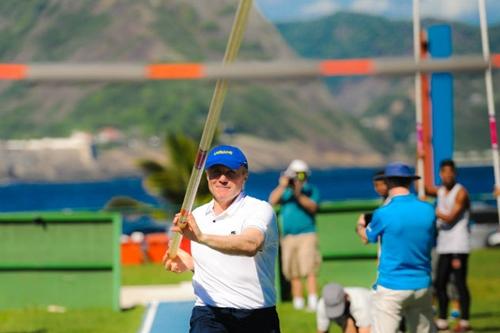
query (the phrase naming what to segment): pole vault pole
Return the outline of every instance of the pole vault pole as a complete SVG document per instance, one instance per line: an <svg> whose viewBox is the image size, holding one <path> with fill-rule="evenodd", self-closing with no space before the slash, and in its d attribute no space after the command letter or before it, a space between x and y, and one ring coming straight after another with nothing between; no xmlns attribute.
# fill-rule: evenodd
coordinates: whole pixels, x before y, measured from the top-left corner
<svg viewBox="0 0 500 333"><path fill-rule="evenodd" d="M190 214L201 178L207 155L209 149L217 127L220 115L228 87L228 82L225 78L216 81L215 89L213 94L198 150L185 195L181 208L179 222L180 226L183 227L187 224L187 216ZM224 64L233 62L238 54L252 5L252 0L241 0L238 7L229 38L223 61ZM168 254L169 258L175 258L178 250L181 239L181 233L175 232L169 247Z"/></svg>
<svg viewBox="0 0 500 333"><path fill-rule="evenodd" d="M491 146L493 161L495 184L496 188L500 187L500 165L498 151L497 130L495 114L495 109L493 93L492 73L491 64L488 67L485 71L486 94L489 120L490 134ZM490 57L489 43L487 22L485 0L478 0L479 10L481 34L483 56L485 60L489 61ZM497 196L497 211L500 218L500 196Z"/></svg>
<svg viewBox="0 0 500 333"><path fill-rule="evenodd" d="M424 172L424 161L421 155L424 149L423 140L422 113L422 75L420 70L417 70L415 74L415 100L416 122L417 152L417 159L416 174L421 177L421 181L418 182L418 196L422 199L425 195L423 176ZM420 17L419 0L413 0L413 25L414 57L415 62L418 68L420 61L421 46Z"/></svg>

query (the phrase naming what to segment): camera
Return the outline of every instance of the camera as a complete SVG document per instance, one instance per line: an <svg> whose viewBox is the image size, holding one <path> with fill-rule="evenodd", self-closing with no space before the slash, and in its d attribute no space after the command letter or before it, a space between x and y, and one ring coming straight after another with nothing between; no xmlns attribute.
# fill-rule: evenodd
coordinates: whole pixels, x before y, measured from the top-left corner
<svg viewBox="0 0 500 333"><path fill-rule="evenodd" d="M365 213L364 216L365 221L365 225L368 226L368 225L371 221L373 216L373 213L369 212L371 213Z"/></svg>
<svg viewBox="0 0 500 333"><path fill-rule="evenodd" d="M364 227L366 227L371 223L373 215L373 212L367 212L362 214L365 222ZM360 228L361 223L358 223L355 228L355 232L357 233L358 231L359 226Z"/></svg>
<svg viewBox="0 0 500 333"><path fill-rule="evenodd" d="M306 178L306 173L304 172L295 172L290 170L286 170L283 174L285 176L288 178L289 178L289 183L288 185L293 187L295 183L295 181L304 181Z"/></svg>

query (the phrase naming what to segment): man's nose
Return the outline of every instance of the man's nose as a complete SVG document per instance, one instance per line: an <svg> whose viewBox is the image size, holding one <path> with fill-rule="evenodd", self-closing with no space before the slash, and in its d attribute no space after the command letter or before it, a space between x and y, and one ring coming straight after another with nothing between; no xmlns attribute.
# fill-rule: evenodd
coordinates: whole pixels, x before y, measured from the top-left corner
<svg viewBox="0 0 500 333"><path fill-rule="evenodd" d="M219 177L219 179L218 177L219 182L228 182L229 179L225 173L222 173Z"/></svg>

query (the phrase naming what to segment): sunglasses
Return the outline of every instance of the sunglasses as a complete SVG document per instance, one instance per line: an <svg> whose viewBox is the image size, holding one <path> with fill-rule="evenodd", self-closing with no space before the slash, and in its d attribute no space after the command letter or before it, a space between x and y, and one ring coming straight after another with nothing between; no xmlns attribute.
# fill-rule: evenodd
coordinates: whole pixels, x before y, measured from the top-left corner
<svg viewBox="0 0 500 333"><path fill-rule="evenodd" d="M223 175L229 179L233 180L239 178L242 174L243 173L239 170L235 170L237 171L224 167L212 167L214 168L209 168L207 171L208 178L211 179L215 179L219 178Z"/></svg>

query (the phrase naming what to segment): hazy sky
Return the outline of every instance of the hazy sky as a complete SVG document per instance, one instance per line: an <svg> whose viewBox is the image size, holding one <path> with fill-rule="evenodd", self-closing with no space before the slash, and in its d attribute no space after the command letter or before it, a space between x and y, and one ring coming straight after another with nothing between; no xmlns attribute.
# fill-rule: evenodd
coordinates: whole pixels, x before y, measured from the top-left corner
<svg viewBox="0 0 500 333"><path fill-rule="evenodd" d="M412 0L254 0L257 6L265 17L272 21L306 20L332 14L338 11L351 11L376 15L399 19L411 19L413 4ZM451 20L463 21L474 24L479 24L478 7L478 0L420 0L420 5L421 17L427 17L440 18ZM487 16L489 24L496 23L500 23L500 0L486 0Z"/></svg>

